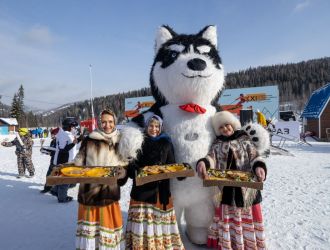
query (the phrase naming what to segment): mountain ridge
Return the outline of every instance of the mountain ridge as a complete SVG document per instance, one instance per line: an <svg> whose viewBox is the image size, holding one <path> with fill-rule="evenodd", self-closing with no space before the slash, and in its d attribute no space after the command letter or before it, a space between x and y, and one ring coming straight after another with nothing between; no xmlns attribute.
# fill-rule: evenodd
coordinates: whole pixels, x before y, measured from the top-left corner
<svg viewBox="0 0 330 250"><path fill-rule="evenodd" d="M278 85L280 94L280 105L291 106L292 110L301 111L308 100L312 92L321 87L330 81L330 57L325 57L321 58L303 61L296 63L279 64L267 66L250 67L247 69L236 72L231 72L226 75L225 89L238 88L255 87L273 85ZM81 101L64 104L59 107L40 113L33 113L34 118L29 123L29 127L38 126L56 126L60 125L63 118L67 116L72 116L76 117L80 120L84 120L91 117L90 100L83 100ZM151 95L150 87L146 87L136 90L97 97L93 99L94 112L97 116L102 109L107 108L111 108L116 112L119 121L124 120L124 104L125 98L145 96ZM30 116L33 115L29 111Z"/></svg>

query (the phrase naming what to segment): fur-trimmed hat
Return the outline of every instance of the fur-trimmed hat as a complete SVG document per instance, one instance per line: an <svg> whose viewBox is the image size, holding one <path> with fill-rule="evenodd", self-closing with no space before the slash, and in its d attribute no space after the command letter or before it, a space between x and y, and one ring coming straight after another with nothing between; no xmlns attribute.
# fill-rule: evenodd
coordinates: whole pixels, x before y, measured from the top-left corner
<svg viewBox="0 0 330 250"><path fill-rule="evenodd" d="M220 111L222 112L217 112L212 118L212 123L214 131L217 136L220 135L219 131L219 127L224 125L229 124L233 127L234 130L238 130L241 128L241 124L239 120L238 120L236 116L228 111Z"/></svg>

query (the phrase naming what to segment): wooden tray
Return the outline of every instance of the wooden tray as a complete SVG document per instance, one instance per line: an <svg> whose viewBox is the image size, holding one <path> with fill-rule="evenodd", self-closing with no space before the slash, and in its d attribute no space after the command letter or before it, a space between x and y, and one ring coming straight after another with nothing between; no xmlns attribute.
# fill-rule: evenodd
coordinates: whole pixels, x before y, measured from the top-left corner
<svg viewBox="0 0 330 250"><path fill-rule="evenodd" d="M182 164L187 168L184 170L173 172L165 173L153 174L139 177L138 175L135 179L136 183L137 186L144 185L144 184L156 181L161 180L179 177L191 177L195 175L195 171L193 170L189 164L185 163ZM165 166L173 165L171 164L169 164ZM177 165L178 164L173 164L175 165Z"/></svg>
<svg viewBox="0 0 330 250"><path fill-rule="evenodd" d="M60 175L60 169L66 167L71 166L75 166L73 165L59 165L54 167L51 173L46 179L46 185L52 186L53 185L69 184L84 183L90 183L101 184L112 185L117 184L118 177L116 176L117 170L122 167L110 167L115 169L113 173L113 176L101 177L83 177L85 176L77 177L72 177ZM80 166L79 167L86 168L105 167L109 167L107 166Z"/></svg>
<svg viewBox="0 0 330 250"><path fill-rule="evenodd" d="M215 186L223 186L242 187L247 187L255 189L262 190L263 188L263 182L255 181L240 181L234 180L230 178L218 178L213 176L209 176L210 179L207 179L203 180L203 185L204 187ZM230 171L234 172L236 171L232 170Z"/></svg>

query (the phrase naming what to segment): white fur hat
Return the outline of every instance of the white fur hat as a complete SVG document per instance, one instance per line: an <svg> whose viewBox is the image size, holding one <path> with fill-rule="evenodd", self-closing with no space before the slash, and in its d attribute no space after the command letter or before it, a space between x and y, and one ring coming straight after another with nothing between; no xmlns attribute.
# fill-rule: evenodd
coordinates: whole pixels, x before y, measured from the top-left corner
<svg viewBox="0 0 330 250"><path fill-rule="evenodd" d="M212 118L212 123L214 131L217 136L220 135L219 131L219 127L227 124L233 125L232 126L235 131L241 128L241 124L240 122L236 117L236 116L228 111L220 111L222 112L217 112Z"/></svg>

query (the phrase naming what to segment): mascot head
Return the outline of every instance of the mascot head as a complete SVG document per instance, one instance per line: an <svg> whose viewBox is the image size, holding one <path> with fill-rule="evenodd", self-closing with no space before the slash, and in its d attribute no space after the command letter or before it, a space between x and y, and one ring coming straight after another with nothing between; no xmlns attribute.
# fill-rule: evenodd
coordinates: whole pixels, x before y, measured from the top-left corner
<svg viewBox="0 0 330 250"><path fill-rule="evenodd" d="M157 104L161 106L168 104L179 104L194 103L202 105L214 104L217 100L224 83L224 72L221 60L217 50L217 34L215 26L207 26L198 33L193 35L177 34L168 26L163 26L159 28L156 39L155 52L155 57L150 76L151 90Z"/></svg>

